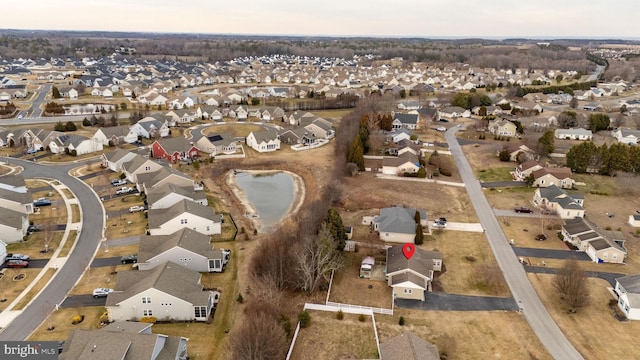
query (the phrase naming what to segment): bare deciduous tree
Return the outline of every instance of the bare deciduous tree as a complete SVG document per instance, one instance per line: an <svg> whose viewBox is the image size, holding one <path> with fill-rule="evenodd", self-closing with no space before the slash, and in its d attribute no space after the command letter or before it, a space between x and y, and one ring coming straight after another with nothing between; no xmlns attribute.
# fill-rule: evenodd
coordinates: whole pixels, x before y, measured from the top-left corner
<svg viewBox="0 0 640 360"><path fill-rule="evenodd" d="M287 341L286 334L276 316L270 311L266 311L261 307L257 307L253 306L248 306L249 311L240 326L233 333L230 340L233 351L232 359L237 360L280 360L285 358L287 350Z"/></svg>
<svg viewBox="0 0 640 360"><path fill-rule="evenodd" d="M340 252L336 248L336 243L324 223L317 237L309 236L304 237L295 253L296 265L296 272L298 276L296 280L296 287L306 292L314 292L324 282L328 282L331 272L340 269L344 263Z"/></svg>
<svg viewBox="0 0 640 360"><path fill-rule="evenodd" d="M553 286L560 292L562 299L569 308L569 311L574 312L578 309L585 306L589 303L589 292L586 275L576 259L570 259L565 261L563 267L558 270L553 282Z"/></svg>

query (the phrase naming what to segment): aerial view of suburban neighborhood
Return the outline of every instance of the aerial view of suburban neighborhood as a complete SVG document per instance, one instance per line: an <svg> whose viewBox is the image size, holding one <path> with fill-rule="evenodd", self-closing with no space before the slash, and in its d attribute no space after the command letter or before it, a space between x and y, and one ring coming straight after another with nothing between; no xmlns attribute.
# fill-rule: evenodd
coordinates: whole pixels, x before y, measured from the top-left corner
<svg viewBox="0 0 640 360"><path fill-rule="evenodd" d="M622 36L534 36L398 36L333 35L304 35L284 28L262 34L258 31L157 31L152 27L129 30L44 26L33 23L0 30L0 359L196 360L515 359L640 359L640 180L640 40Z"/></svg>

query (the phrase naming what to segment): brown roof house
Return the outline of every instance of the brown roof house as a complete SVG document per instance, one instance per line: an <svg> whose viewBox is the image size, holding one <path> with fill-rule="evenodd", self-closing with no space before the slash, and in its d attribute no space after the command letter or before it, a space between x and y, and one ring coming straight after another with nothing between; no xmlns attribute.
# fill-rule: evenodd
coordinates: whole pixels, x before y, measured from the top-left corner
<svg viewBox="0 0 640 360"><path fill-rule="evenodd" d="M60 355L60 360L92 359L115 360L183 360L188 359L187 338L151 333L152 323L128 322L114 322L99 330L89 330L83 329L71 330Z"/></svg>
<svg viewBox="0 0 640 360"><path fill-rule="evenodd" d="M406 332L385 341L380 344L380 360L439 360L440 358L438 347L409 332Z"/></svg>
<svg viewBox="0 0 640 360"><path fill-rule="evenodd" d="M416 247L414 254L409 258L405 257L403 250L403 245L396 245L387 249L386 264L387 284L393 288L393 297L400 299L409 299L425 301L425 291L431 291L431 282L433 279L435 271L441 271L442 265L442 256L440 252L436 251L427 251Z"/></svg>

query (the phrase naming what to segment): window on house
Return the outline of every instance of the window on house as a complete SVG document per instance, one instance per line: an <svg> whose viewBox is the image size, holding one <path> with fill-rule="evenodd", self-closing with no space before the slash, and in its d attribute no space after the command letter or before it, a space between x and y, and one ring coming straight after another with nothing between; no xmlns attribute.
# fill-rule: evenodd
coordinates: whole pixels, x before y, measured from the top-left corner
<svg viewBox="0 0 640 360"><path fill-rule="evenodd" d="M145 304L150 304L151 302L151 298L149 297L142 297L142 303Z"/></svg>
<svg viewBox="0 0 640 360"><path fill-rule="evenodd" d="M187 224L187 219L181 219L180 222L182 224Z"/></svg>
<svg viewBox="0 0 640 360"><path fill-rule="evenodd" d="M206 226L206 230L207 232L210 231L210 227L208 226Z"/></svg>
<svg viewBox="0 0 640 360"><path fill-rule="evenodd" d="M412 294L412 289L403 289L403 293L406 294Z"/></svg>
<svg viewBox="0 0 640 360"><path fill-rule="evenodd" d="M145 171L150 171L150 166L145 166Z"/></svg>
<svg viewBox="0 0 640 360"><path fill-rule="evenodd" d="M197 318L202 318L207 316L206 309L206 307L204 306L195 306L194 309L194 316Z"/></svg>
<svg viewBox="0 0 640 360"><path fill-rule="evenodd" d="M152 310L150 309L144 309L143 312L143 316L153 316Z"/></svg>

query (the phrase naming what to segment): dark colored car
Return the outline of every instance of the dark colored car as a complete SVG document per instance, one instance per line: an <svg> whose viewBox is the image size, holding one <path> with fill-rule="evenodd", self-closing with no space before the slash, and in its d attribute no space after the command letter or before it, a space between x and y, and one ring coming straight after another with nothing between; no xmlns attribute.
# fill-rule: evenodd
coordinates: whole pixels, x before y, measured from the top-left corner
<svg viewBox="0 0 640 360"><path fill-rule="evenodd" d="M48 206L52 205L52 201L46 198L40 198L36 200L34 200L33 205L37 207L44 206Z"/></svg>
<svg viewBox="0 0 640 360"><path fill-rule="evenodd" d="M524 207L517 207L513 210L517 213L531 213L533 212L530 208Z"/></svg>
<svg viewBox="0 0 640 360"><path fill-rule="evenodd" d="M37 232L41 230L37 225L29 225L27 229L27 232L30 233Z"/></svg>
<svg viewBox="0 0 640 360"><path fill-rule="evenodd" d="M123 264L127 264L129 263L133 264L137 263L137 255L129 255L125 256L122 256L121 259L121 263Z"/></svg>
<svg viewBox="0 0 640 360"><path fill-rule="evenodd" d="M15 259L17 260L9 260L7 263L7 267L10 268L24 268L28 267L29 263L28 261L24 260L19 260Z"/></svg>

